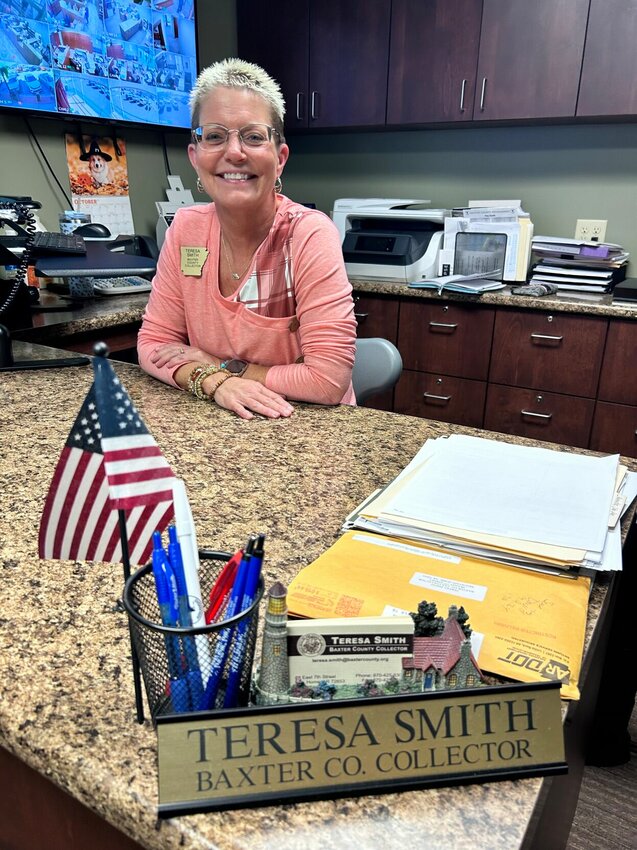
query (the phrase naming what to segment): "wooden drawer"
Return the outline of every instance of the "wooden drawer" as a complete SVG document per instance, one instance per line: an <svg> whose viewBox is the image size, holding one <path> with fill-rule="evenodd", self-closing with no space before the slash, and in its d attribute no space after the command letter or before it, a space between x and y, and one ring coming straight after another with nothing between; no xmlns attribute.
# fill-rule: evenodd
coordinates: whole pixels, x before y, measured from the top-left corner
<svg viewBox="0 0 637 850"><path fill-rule="evenodd" d="M598 401L595 410L590 446L592 450L610 453L619 453L630 457L637 458L637 406L628 406Z"/></svg>
<svg viewBox="0 0 637 850"><path fill-rule="evenodd" d="M402 302L400 310L400 322L398 347L403 358L404 368L479 380L487 380L495 311L490 308L441 302L422 303Z"/></svg>
<svg viewBox="0 0 637 850"><path fill-rule="evenodd" d="M542 392L490 384L488 388L484 424L485 429L531 438L580 447L588 447L595 403L592 399L581 398L552 393Z"/></svg>
<svg viewBox="0 0 637 850"><path fill-rule="evenodd" d="M489 382L595 398L597 389L608 323L604 318L511 310L501 310L496 316Z"/></svg>
<svg viewBox="0 0 637 850"><path fill-rule="evenodd" d="M396 299L354 294L354 307L355 317L358 323L357 334L360 338L381 337L387 339L396 344L398 332L399 301Z"/></svg>
<svg viewBox="0 0 637 850"><path fill-rule="evenodd" d="M404 370L395 389L394 408L395 412L474 427L482 427L486 392L486 382Z"/></svg>
<svg viewBox="0 0 637 850"><path fill-rule="evenodd" d="M602 366L598 396L600 400L630 405L637 405L637 322L617 320L611 320L609 327L603 364Z"/></svg>

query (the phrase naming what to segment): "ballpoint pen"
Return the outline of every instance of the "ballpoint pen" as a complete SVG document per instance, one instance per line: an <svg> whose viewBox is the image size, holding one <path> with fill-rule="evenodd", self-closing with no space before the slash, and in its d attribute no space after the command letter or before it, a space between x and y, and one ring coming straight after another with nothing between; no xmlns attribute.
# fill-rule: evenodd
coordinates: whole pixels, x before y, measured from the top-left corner
<svg viewBox="0 0 637 850"><path fill-rule="evenodd" d="M162 544L160 531L154 531L153 536L152 566L162 624L167 627L176 628L178 621L178 602L176 581L167 556ZM182 670L180 646L178 636L168 633L164 638L166 649L168 665L170 694L174 710L178 712L190 711L192 704L189 696L188 685Z"/></svg>
<svg viewBox="0 0 637 850"><path fill-rule="evenodd" d="M221 610L223 605L227 600L234 581L239 564L243 556L243 550L240 549L228 560L221 571L210 592L210 602L205 617L207 624L213 623Z"/></svg>
<svg viewBox="0 0 637 850"><path fill-rule="evenodd" d="M192 627L206 626L198 572L199 568L199 555L194 524L183 480L176 478L173 482L173 498L175 514L176 535L180 544L183 568L191 616ZM200 670L205 684L212 662L207 635L196 635L195 640Z"/></svg>
<svg viewBox="0 0 637 850"><path fill-rule="evenodd" d="M198 707L200 711L214 708L220 683L235 627L234 625L220 629L214 651L210 676L207 682L204 694ZM244 550L244 554L239 565L225 612L225 619L231 618L240 612L244 594L255 538L251 537L248 541Z"/></svg>
<svg viewBox="0 0 637 850"><path fill-rule="evenodd" d="M168 529L169 538L168 551L168 558L175 577L178 606L179 624L182 629L192 628L192 620L184 571L180 544L177 538L176 526L172 525ZM197 705L200 701L203 690L202 678L198 660L196 644L193 637L185 635L182 639L183 648L187 666L186 676L190 693L192 704Z"/></svg>
<svg viewBox="0 0 637 850"><path fill-rule="evenodd" d="M232 653L223 707L235 707L238 699L242 667L246 650L249 629L252 621L252 615L241 620L238 626ZM248 609L254 602L259 582L264 554L264 546L265 534L259 534L250 559L243 596L241 611Z"/></svg>

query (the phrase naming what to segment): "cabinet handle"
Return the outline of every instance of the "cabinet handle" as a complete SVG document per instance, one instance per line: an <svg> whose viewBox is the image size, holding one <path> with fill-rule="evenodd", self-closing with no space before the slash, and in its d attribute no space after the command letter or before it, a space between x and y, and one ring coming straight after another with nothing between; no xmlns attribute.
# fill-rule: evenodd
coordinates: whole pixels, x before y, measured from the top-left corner
<svg viewBox="0 0 637 850"><path fill-rule="evenodd" d="M467 80L463 78L461 86L460 108L460 112L464 112L465 111L464 104L466 84Z"/></svg>
<svg viewBox="0 0 637 850"><path fill-rule="evenodd" d="M316 109L318 91L312 91L311 96L310 116L314 121L318 117Z"/></svg>
<svg viewBox="0 0 637 850"><path fill-rule="evenodd" d="M429 322L429 327L433 332L439 331L453 333L459 325L456 323L451 323Z"/></svg>
<svg viewBox="0 0 637 850"><path fill-rule="evenodd" d="M536 341L542 341L560 343L563 339L563 335L556 336L554 335L548 335L536 333L531 333L531 340Z"/></svg>
<svg viewBox="0 0 637 850"><path fill-rule="evenodd" d="M546 421L550 421L552 417L552 414L544 414L525 410L521 410L521 415L524 416L533 418L539 420Z"/></svg>
<svg viewBox="0 0 637 850"><path fill-rule="evenodd" d="M437 401L441 401L446 403L450 401L452 397L450 394L446 396L433 394L434 393L424 392L422 397L427 400Z"/></svg>
<svg viewBox="0 0 637 850"><path fill-rule="evenodd" d="M354 315L355 319L359 322L361 322L367 319L369 315L369 313L356 313L355 311Z"/></svg>
<svg viewBox="0 0 637 850"><path fill-rule="evenodd" d="M296 97L296 120L302 120L303 118L302 110L303 94L302 92L297 92Z"/></svg>
<svg viewBox="0 0 637 850"><path fill-rule="evenodd" d="M480 107L480 111L484 111L485 98L486 90L487 78L483 76L481 90Z"/></svg>

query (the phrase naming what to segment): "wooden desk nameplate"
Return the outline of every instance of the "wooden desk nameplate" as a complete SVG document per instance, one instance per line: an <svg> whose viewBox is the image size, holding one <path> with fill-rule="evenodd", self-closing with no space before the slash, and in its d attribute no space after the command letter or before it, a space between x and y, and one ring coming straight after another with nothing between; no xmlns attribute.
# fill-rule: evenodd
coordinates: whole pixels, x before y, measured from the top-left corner
<svg viewBox="0 0 637 850"><path fill-rule="evenodd" d="M566 772L559 682L548 682L372 698L305 703L157 717L159 790L158 816L167 817L207 811L405 790L414 788L528 777Z"/></svg>

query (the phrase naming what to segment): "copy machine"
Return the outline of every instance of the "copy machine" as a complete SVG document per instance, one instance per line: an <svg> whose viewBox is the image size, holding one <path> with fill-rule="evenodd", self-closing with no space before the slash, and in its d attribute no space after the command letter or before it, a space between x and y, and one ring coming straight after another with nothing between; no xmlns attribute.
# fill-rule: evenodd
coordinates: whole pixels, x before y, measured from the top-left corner
<svg viewBox="0 0 637 850"><path fill-rule="evenodd" d="M429 201L413 199L361 198L344 198L335 201L332 216L340 235L346 270L350 278L358 278L394 280L409 282L438 276L438 256L442 241L446 210L426 208Z"/></svg>

